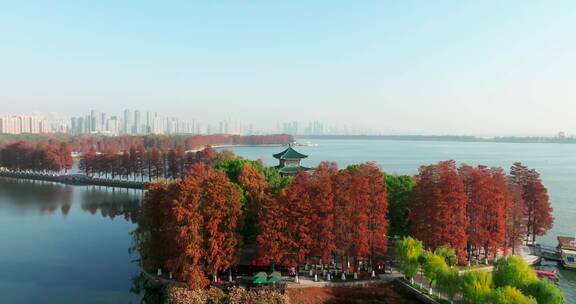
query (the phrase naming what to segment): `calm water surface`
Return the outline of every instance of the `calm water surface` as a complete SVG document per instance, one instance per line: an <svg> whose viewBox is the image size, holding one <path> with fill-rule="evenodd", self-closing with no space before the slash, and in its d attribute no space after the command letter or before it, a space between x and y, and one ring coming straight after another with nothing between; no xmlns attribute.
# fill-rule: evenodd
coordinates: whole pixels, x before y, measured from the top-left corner
<svg viewBox="0 0 576 304"><path fill-rule="evenodd" d="M80 186L71 186L42 182L0 178L0 303L139 303L140 296L129 291L133 285L132 279L138 272L137 264L130 262L137 257L128 255L128 249L131 243L129 232L136 227L133 221L139 216L142 191L110 189Z"/></svg>
<svg viewBox="0 0 576 304"><path fill-rule="evenodd" d="M313 166L324 160L336 161L341 168L350 164L375 160L387 173L413 175L417 173L419 166L453 158L457 163L479 164L502 167L508 170L513 163L519 161L539 171L545 185L548 189L554 211L555 222L552 230L545 236L538 239L542 244L557 246L556 235L573 236L576 230L576 162L576 144L529 144L495 143L440 142L430 141L351 140L312 139L312 142L320 145L316 147L296 147L297 150L310 156L302 162L304 166ZM278 161L271 156L284 148L276 147L234 147L234 152L248 159L262 159L267 165L276 165ZM569 298L569 303L576 303L576 272L561 270L561 287ZM297 138L301 143L309 140L304 138Z"/></svg>
<svg viewBox="0 0 576 304"><path fill-rule="evenodd" d="M142 191L64 185L49 183L0 178L0 303L140 303L142 296L130 291L136 286L133 281L138 273L138 265L132 261L138 257L128 255L131 242L129 232L135 228L135 222L139 217ZM419 165L450 159L471 164L482 164L508 168L514 161L520 161L538 170L550 192L556 220L554 228L549 234L538 241L555 246L555 235L573 235L572 227L576 222L576 195L572 189L576 183L576 145L538 144L517 144L389 141L365 140L313 140L320 146L297 148L310 156L303 164L313 166L324 160L335 160L342 167L352 163L376 160L386 172L401 174L416 174ZM255 159L261 158L269 165L277 164L271 155L283 149L279 147L237 147L232 150L246 158ZM576 303L576 272L561 271L561 286L569 297L570 303Z"/></svg>

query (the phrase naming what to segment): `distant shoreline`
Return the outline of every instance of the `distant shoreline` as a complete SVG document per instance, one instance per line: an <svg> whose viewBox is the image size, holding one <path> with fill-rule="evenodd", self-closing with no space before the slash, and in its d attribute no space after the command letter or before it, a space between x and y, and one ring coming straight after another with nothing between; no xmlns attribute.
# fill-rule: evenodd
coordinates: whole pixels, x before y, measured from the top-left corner
<svg viewBox="0 0 576 304"><path fill-rule="evenodd" d="M355 140L387 140L410 141L432 141L455 142L480 142L503 143L542 143L565 144L576 144L576 138L542 137L499 137L487 138L472 136L433 135L293 135L297 139L332 139Z"/></svg>
<svg viewBox="0 0 576 304"><path fill-rule="evenodd" d="M281 147L285 145L283 144L223 144L221 145L212 145L210 146L214 149L224 149L228 148L245 147ZM187 152L197 152L202 150L206 148L204 147L200 148L193 149Z"/></svg>

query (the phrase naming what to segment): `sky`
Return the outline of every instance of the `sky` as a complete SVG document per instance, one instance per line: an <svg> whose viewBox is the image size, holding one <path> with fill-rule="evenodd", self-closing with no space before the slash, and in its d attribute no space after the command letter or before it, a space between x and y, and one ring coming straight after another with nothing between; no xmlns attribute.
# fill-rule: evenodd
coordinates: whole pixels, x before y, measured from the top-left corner
<svg viewBox="0 0 576 304"><path fill-rule="evenodd" d="M259 126L273 126L279 122L320 120L327 123L352 125L380 130L384 133L483 135L552 135L559 131L576 132L576 1L491 1L410 1L80 1L0 1L0 114L14 114L34 112L79 115L93 109L118 114L125 108L158 111L185 119L194 119L212 122L228 118L247 121Z"/></svg>

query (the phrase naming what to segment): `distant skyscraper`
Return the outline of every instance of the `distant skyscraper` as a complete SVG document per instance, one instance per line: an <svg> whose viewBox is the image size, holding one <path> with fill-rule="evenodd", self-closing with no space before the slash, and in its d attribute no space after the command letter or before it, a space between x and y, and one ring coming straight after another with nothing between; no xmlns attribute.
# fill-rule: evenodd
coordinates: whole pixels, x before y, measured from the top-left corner
<svg viewBox="0 0 576 304"><path fill-rule="evenodd" d="M142 123L142 119L141 112L138 110L137 109L134 113L134 122L133 133L135 134L139 134L143 133L142 126L141 128Z"/></svg>
<svg viewBox="0 0 576 304"><path fill-rule="evenodd" d="M132 119L131 115L130 110L126 109L125 111L124 109L124 119L123 124L124 122L123 131L126 134L132 134Z"/></svg>

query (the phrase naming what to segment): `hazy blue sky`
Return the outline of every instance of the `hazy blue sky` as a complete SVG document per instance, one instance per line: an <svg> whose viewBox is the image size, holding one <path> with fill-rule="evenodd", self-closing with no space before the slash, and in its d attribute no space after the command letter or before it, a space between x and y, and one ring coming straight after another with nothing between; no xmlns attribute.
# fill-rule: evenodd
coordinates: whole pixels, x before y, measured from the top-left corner
<svg viewBox="0 0 576 304"><path fill-rule="evenodd" d="M414 1L393 1L188 1L0 1L0 113L55 112L68 115L84 113L91 108L118 113L125 108L157 110L184 118L198 118L209 122L228 117L242 119L263 126L286 120L319 120L361 125L389 132L412 132L466 134L551 134L561 130L576 131L576 1Z"/></svg>

